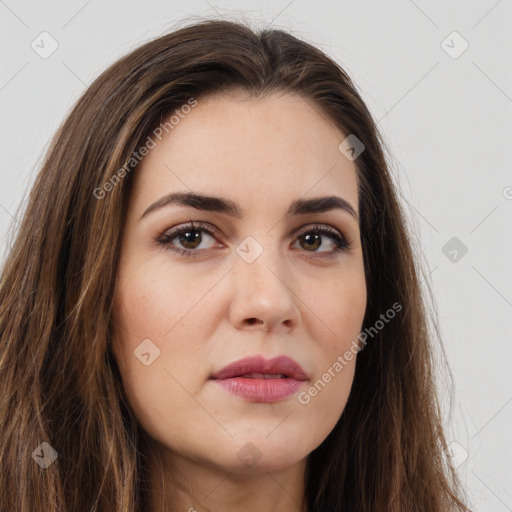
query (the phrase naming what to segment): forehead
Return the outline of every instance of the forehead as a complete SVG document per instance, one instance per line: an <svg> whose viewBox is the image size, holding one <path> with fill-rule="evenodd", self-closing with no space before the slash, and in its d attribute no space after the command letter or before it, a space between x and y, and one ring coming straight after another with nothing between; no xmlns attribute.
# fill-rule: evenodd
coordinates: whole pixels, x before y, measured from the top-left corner
<svg viewBox="0 0 512 512"><path fill-rule="evenodd" d="M325 195L335 192L341 195L357 209L357 181L355 164L344 156L337 148L347 136L312 102L293 94L273 94L262 98L250 98L240 95L218 95L198 100L196 105L174 119L180 119L144 158L136 170L132 205L140 215L148 204L164 194L175 191L195 192L228 197L250 208L259 197L259 204L278 205L284 200L283 208L299 197Z"/></svg>

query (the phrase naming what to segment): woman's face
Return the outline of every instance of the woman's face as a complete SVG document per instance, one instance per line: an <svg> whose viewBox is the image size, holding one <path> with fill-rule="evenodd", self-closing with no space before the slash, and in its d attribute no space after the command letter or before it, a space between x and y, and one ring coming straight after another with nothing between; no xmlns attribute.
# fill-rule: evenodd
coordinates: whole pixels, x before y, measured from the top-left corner
<svg viewBox="0 0 512 512"><path fill-rule="evenodd" d="M342 414L351 389L356 361L345 357L361 330L366 304L366 288L358 220L358 197L355 164L337 149L346 136L300 96L273 95L263 99L219 96L199 101L147 155L136 171L123 237L114 307L115 323L114 350L128 401L143 428L171 460L186 460L234 471L274 471L299 463L326 438ZM176 193L216 197L212 199L189 198L181 203L166 201L167 195ZM315 200L334 196L349 204L355 212ZM246 358L251 359L220 373L225 367ZM350 242L350 249L340 248L338 239ZM183 226L182 234L170 232Z"/></svg>

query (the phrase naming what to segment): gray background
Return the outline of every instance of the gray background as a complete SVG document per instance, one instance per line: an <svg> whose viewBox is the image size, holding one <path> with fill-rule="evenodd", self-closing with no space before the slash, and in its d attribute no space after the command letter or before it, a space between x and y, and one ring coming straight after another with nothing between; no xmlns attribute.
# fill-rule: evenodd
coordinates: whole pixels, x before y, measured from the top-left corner
<svg viewBox="0 0 512 512"><path fill-rule="evenodd" d="M390 147L393 173L413 229L418 233L419 252L425 265L425 281L433 288L449 364L454 374L456 387L451 418L447 417L448 437L462 479L468 488L475 511L512 512L512 444L509 431L512 423L511 320L512 313L511 244L512 186L512 76L511 67L512 29L512 1L506 0L435 2L405 0L392 2L322 1L189 1L151 0L146 2L85 0L34 2L19 0L0 0L0 235L5 255L10 225L15 227L17 210L34 179L51 136L82 92L110 63L148 39L168 32L178 20L191 16L246 18L256 27L271 23L317 45L342 65L353 78ZM53 54L44 59L30 45L49 51L52 41L43 32L47 31L59 46ZM444 408L449 413L449 395L443 392ZM465 40L469 46L463 53Z"/></svg>

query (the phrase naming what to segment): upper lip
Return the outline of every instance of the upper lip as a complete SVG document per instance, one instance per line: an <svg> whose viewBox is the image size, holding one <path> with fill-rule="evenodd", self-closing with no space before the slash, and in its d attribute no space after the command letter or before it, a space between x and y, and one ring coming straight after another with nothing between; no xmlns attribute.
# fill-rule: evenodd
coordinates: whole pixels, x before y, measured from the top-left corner
<svg viewBox="0 0 512 512"><path fill-rule="evenodd" d="M262 356L253 356L238 360L228 365L218 372L211 375L210 379L224 379L241 376L247 374L253 373L272 374L283 374L289 378L293 378L297 380L307 380L307 376L301 366L294 360L286 356L280 356L267 360Z"/></svg>

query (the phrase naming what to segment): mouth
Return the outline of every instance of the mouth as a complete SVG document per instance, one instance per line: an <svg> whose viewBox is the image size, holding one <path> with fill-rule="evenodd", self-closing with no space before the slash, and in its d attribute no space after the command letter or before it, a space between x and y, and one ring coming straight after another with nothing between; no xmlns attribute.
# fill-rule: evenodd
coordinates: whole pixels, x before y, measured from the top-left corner
<svg viewBox="0 0 512 512"><path fill-rule="evenodd" d="M276 402L284 399L295 393L308 379L304 371L299 364L289 357L281 356L266 361L262 356L255 356L236 361L210 376L210 380L225 390L246 400L254 402Z"/></svg>
<svg viewBox="0 0 512 512"><path fill-rule="evenodd" d="M241 378L256 379L272 379L291 378L284 374L280 374L258 373L251 373L249 374L242 375L238 376Z"/></svg>

